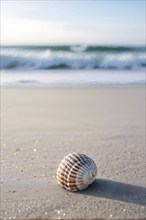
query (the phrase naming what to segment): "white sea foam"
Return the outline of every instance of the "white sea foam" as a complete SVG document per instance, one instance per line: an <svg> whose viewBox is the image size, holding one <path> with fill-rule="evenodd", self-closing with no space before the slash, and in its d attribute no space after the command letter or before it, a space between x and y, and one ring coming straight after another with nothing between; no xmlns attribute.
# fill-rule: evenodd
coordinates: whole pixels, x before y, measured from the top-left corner
<svg viewBox="0 0 146 220"><path fill-rule="evenodd" d="M12 71L2 71L1 76L1 85L4 86L30 86L34 87L36 86L57 87L84 87L105 86L111 86L140 85L144 85L145 83L145 72L143 71L117 71L107 71L103 70L99 71L95 70L62 70L64 71L58 70L51 70L49 73L46 69L46 71Z"/></svg>

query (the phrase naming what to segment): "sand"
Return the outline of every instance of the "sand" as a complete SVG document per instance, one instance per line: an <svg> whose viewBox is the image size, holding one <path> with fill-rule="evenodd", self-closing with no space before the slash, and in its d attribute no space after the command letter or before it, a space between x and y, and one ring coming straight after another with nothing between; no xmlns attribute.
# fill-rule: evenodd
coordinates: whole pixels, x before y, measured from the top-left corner
<svg viewBox="0 0 146 220"><path fill-rule="evenodd" d="M72 89L28 88L2 88L1 93L1 180L1 219L110 219L141 219L146 217L145 184L145 89L141 87L121 88ZM87 189L83 191L74 193L69 192L61 188L56 182L56 170L62 158L72 152L80 152L86 154L92 158L97 165L98 171L97 178L93 184Z"/></svg>

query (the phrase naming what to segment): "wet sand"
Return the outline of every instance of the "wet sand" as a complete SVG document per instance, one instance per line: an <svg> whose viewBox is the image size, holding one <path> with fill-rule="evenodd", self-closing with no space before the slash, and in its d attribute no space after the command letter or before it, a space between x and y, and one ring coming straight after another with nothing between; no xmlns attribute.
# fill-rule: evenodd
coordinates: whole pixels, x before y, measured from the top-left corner
<svg viewBox="0 0 146 220"><path fill-rule="evenodd" d="M27 88L2 88L1 93L1 180L1 219L106 219L143 219L146 217L145 184L145 89L141 87L123 88L72 89ZM83 191L74 193L69 192L61 188L56 182L56 170L58 165L64 156L72 152L78 152L86 154L94 160L98 169L97 178L93 184L87 189Z"/></svg>

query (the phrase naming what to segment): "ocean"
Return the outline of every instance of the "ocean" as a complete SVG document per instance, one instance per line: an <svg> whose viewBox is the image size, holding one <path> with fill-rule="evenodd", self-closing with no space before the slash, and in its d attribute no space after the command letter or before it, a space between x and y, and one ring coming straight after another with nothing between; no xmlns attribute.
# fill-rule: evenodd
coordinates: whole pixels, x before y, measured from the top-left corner
<svg viewBox="0 0 146 220"><path fill-rule="evenodd" d="M1 71L1 86L32 86L65 87L82 87L112 85L116 86L129 85L141 85L145 84L146 55L145 47L139 46L109 46L73 45L68 46L64 45L65 46L1 46L1 63L0 67Z"/></svg>

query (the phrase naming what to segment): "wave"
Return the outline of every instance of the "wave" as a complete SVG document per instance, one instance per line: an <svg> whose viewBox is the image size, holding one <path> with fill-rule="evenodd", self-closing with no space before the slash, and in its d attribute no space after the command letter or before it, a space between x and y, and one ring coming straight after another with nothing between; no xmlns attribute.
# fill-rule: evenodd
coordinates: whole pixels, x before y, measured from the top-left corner
<svg viewBox="0 0 146 220"><path fill-rule="evenodd" d="M108 69L106 70L113 69L125 69L129 70L138 69L144 69L146 66L145 52L144 47L114 47L90 46L83 45L79 46L48 46L50 47L44 46L38 47L26 46L22 47L18 46L12 47L1 47L1 63L0 68L1 70L8 69L28 70L55 69Z"/></svg>

